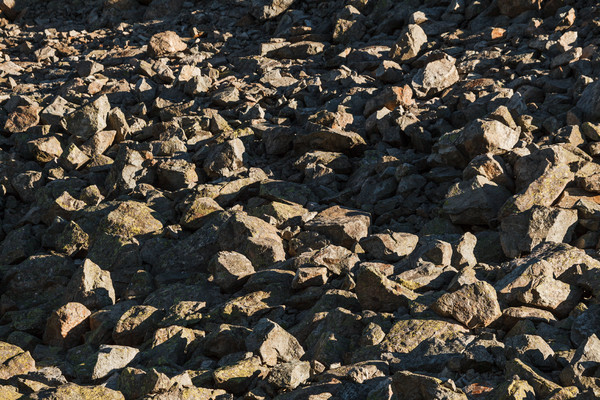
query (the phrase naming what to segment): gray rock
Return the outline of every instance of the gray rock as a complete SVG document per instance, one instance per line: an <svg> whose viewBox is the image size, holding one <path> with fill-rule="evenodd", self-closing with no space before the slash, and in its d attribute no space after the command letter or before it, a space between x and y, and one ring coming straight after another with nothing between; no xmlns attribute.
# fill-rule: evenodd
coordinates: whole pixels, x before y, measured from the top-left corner
<svg viewBox="0 0 600 400"><path fill-rule="evenodd" d="M165 31L153 35L150 40L148 46L148 54L150 57L157 58L170 55L174 53L185 51L188 47L174 31Z"/></svg>
<svg viewBox="0 0 600 400"><path fill-rule="evenodd" d="M524 334L509 337L505 342L505 354L507 359L519 358L526 363L538 368L545 370L550 370L556 368L555 354L551 347L546 342L541 336Z"/></svg>
<svg viewBox="0 0 600 400"><path fill-rule="evenodd" d="M276 366L271 370L267 379L270 384L280 389L286 389L290 390L294 389L307 380L310 376L310 369L311 371L310 363L306 361L295 361L293 362L283 363Z"/></svg>
<svg viewBox="0 0 600 400"><path fill-rule="evenodd" d="M304 350L296 338L286 331L278 324L268 319L263 318L254 326L251 334L246 337L245 342L248 350L257 353L266 365L273 366L282 362L290 362L299 360L304 355Z"/></svg>
<svg viewBox="0 0 600 400"><path fill-rule="evenodd" d="M67 115L61 120L61 124L64 129L72 135L82 139L87 139L96 133L107 127L107 116L111 108L107 96L104 95L99 97L95 100Z"/></svg>
<svg viewBox="0 0 600 400"><path fill-rule="evenodd" d="M416 24L409 24L404 30L397 42L394 45L390 51L389 57L399 62L407 61L417 56L419 53L423 45L426 44L428 39L426 34L420 26Z"/></svg>
<svg viewBox="0 0 600 400"><path fill-rule="evenodd" d="M413 234L401 232L392 232L388 233L381 233L368 236L360 241L361 247L372 257L376 259L391 262L396 262L408 255L411 254L416 247L419 240L418 236Z"/></svg>
<svg viewBox="0 0 600 400"><path fill-rule="evenodd" d="M263 21L273 18L285 12L292 4L294 0L252 0L250 9L251 14L256 18Z"/></svg>
<svg viewBox="0 0 600 400"><path fill-rule="evenodd" d="M356 278L356 293L362 308L366 310L389 312L394 312L400 307L406 307L410 301L415 299L418 296L411 290L389 279L377 269L371 266L362 266L359 271Z"/></svg>
<svg viewBox="0 0 600 400"><path fill-rule="evenodd" d="M203 163L204 170L208 176L213 178L222 177L227 177L232 175L244 166L244 161L243 161L245 150L243 143L240 139L234 139L213 147Z"/></svg>
<svg viewBox="0 0 600 400"><path fill-rule="evenodd" d="M450 316L470 328L485 327L489 325L502 315L494 287L486 282L477 282L472 284L468 284L463 286L455 292L442 295L432 306L433 310L443 316Z"/></svg>
<svg viewBox="0 0 600 400"><path fill-rule="evenodd" d="M237 212L219 229L218 238L218 242L222 250L229 251L238 251L249 259L257 270L269 267L276 262L285 260L285 253L282 240L280 237L276 228L263 220L255 217L250 216L242 212Z"/></svg>
<svg viewBox="0 0 600 400"><path fill-rule="evenodd" d="M418 400L434 399L455 400L466 400L467 397L462 390L456 388L456 385L451 381L443 381L437 378L425 375L414 373L407 371L399 371L394 374L392 378L392 387L394 394L400 398L407 398Z"/></svg>
<svg viewBox="0 0 600 400"><path fill-rule="evenodd" d="M453 185L449 191L443 204L443 209L450 217L453 223L463 224L488 225L494 220L505 201L512 195L505 187L496 184L482 176L479 175L468 181L464 181Z"/></svg>
<svg viewBox="0 0 600 400"><path fill-rule="evenodd" d="M434 95L445 89L450 87L456 83L459 79L459 75L455 65L456 60L452 57L444 54L438 59L428 62L426 66L417 72L412 81L412 87L417 97L422 98Z"/></svg>
<svg viewBox="0 0 600 400"><path fill-rule="evenodd" d="M95 357L95 361L93 364L93 371L90 378L93 380L105 378L111 374L125 368L135 357L139 352L139 350L133 347L113 345L101 345L99 350Z"/></svg>
<svg viewBox="0 0 600 400"><path fill-rule="evenodd" d="M234 252L221 251L212 258L209 264L209 269L212 273L214 277L214 281L224 292L232 291L241 288L247 279L247 277L255 272L251 262L242 254Z"/></svg>
<svg viewBox="0 0 600 400"><path fill-rule="evenodd" d="M570 242L574 230L578 220L577 211L557 208L538 206L534 206L526 211L510 215L501 220L500 239L504 252L507 257L517 257L521 254L530 252L538 245L544 242Z"/></svg>
<svg viewBox="0 0 600 400"><path fill-rule="evenodd" d="M98 309L115 304L115 292L111 278L110 273L103 270L91 260L86 259L81 267L76 271L68 285L66 290L65 301L70 302L78 302L93 310Z"/></svg>
<svg viewBox="0 0 600 400"><path fill-rule="evenodd" d="M304 225L305 229L322 233L331 239L334 244L350 248L360 240L368 235L371 219L368 213L338 206L334 206L322 211Z"/></svg>

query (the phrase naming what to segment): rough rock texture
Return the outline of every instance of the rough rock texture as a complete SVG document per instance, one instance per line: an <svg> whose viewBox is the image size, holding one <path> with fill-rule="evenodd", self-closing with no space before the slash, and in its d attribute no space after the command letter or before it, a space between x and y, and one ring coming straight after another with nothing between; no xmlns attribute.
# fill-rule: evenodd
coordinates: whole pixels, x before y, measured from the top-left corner
<svg viewBox="0 0 600 400"><path fill-rule="evenodd" d="M297 0L111 0L67 1L0 0L0 399L252 400L533 399L600 399L600 195L600 111L599 4L590 0Z"/></svg>

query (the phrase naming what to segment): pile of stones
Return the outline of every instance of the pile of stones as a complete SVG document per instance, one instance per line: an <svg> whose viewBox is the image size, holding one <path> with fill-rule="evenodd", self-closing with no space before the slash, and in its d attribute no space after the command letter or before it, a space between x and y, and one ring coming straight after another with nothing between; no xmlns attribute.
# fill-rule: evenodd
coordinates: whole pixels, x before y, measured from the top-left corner
<svg viewBox="0 0 600 400"><path fill-rule="evenodd" d="M600 398L600 131L600 6L595 0L15 0L0 1L0 399L210 400L440 399L549 400Z"/></svg>

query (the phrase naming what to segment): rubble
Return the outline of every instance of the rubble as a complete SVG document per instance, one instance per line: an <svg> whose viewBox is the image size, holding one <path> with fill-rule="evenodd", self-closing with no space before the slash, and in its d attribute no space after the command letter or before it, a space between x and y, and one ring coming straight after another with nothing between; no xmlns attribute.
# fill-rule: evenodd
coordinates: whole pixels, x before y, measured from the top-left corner
<svg viewBox="0 0 600 400"><path fill-rule="evenodd" d="M316 399L377 400L410 399L590 399L599 398L600 262L600 92L598 46L600 6L589 0L480 0L476 1L288 0L117 0L67 1L0 0L0 399L233 399L256 400Z"/></svg>

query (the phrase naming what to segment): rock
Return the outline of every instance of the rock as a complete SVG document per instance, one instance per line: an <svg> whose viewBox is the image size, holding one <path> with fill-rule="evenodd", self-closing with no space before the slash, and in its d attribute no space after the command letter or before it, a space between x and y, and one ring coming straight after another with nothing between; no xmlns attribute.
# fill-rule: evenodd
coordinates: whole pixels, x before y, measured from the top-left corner
<svg viewBox="0 0 600 400"><path fill-rule="evenodd" d="M234 214L219 230L218 239L219 244L222 250L227 251L238 251L249 259L256 269L261 269L266 268L276 262L285 260L285 252L283 246L282 239L279 237L277 229L268 223L258 218L250 216L242 212Z"/></svg>
<svg viewBox="0 0 600 400"><path fill-rule="evenodd" d="M183 5L183 0L153 0L144 14L143 19L147 21L176 16L180 12Z"/></svg>
<svg viewBox="0 0 600 400"><path fill-rule="evenodd" d="M250 11L253 16L259 20L264 21L275 17L285 12L292 4L294 0L251 0L251 6Z"/></svg>
<svg viewBox="0 0 600 400"><path fill-rule="evenodd" d="M445 382L437 378L405 371L400 371L393 374L391 386L394 394L400 398L409 398L417 400L434 399L461 400L468 398L460 389L457 389L453 382Z"/></svg>
<svg viewBox="0 0 600 400"><path fill-rule="evenodd" d="M330 129L297 136L294 142L294 149L302 153L308 150L319 150L331 152L339 152L350 155L362 152L366 146L365 140L362 136L355 132L344 131L337 129Z"/></svg>
<svg viewBox="0 0 600 400"><path fill-rule="evenodd" d="M535 393L541 396L548 396L553 392L560 390L560 386L543 376L540 372L518 359L514 359L507 362L505 369L506 375L511 376L517 375L528 382L532 386L535 391Z"/></svg>
<svg viewBox="0 0 600 400"><path fill-rule="evenodd" d="M468 224L487 225L495 219L504 203L511 195L507 189L492 182L480 175L479 175L470 180L458 183L452 186L449 191L443 204L443 209L450 217L453 223L462 224Z"/></svg>
<svg viewBox="0 0 600 400"><path fill-rule="evenodd" d="M459 80L459 75L455 65L455 59L450 56L444 54L438 59L428 62L426 66L417 72L412 81L412 87L417 97L424 98L438 93L443 90L452 86Z"/></svg>
<svg viewBox="0 0 600 400"><path fill-rule="evenodd" d="M125 397L118 391L102 386L81 386L74 383L67 383L67 384L54 388L48 390L44 390L39 393L30 394L31 399L40 400L50 398L58 400L79 399L93 399L100 398L108 400L125 400Z"/></svg>
<svg viewBox="0 0 600 400"><path fill-rule="evenodd" d="M102 308L114 304L116 299L112 281L109 272L103 270L97 265L87 258L81 267L76 271L67 287L67 293L64 301L81 303L88 308L93 310Z"/></svg>
<svg viewBox="0 0 600 400"><path fill-rule="evenodd" d="M532 10L539 10L541 2L537 0L502 0L498 2L498 7L501 13L510 17L516 17L520 14L527 11Z"/></svg>
<svg viewBox="0 0 600 400"><path fill-rule="evenodd" d="M152 369L147 372L143 370L130 367L125 367L118 376L117 386L118 390L124 395L126 399L134 398L138 398L151 393L157 393L167 391L171 385L171 380L164 374Z"/></svg>
<svg viewBox="0 0 600 400"><path fill-rule="evenodd" d="M229 177L239 170L245 165L243 160L245 151L245 147L240 139L233 139L214 147L205 159L203 167L205 172L208 176L213 178L222 177Z"/></svg>
<svg viewBox="0 0 600 400"><path fill-rule="evenodd" d="M254 356L231 365L227 365L217 369L213 373L213 378L216 386L226 390L235 394L241 394L246 392L253 380L265 370L261 365L260 357Z"/></svg>
<svg viewBox="0 0 600 400"><path fill-rule="evenodd" d="M17 110L13 111L8 117L4 125L4 130L10 133L16 133L25 132L27 129L36 125L39 123L40 119L39 115L40 109L37 105L32 105L28 106L23 106L17 107Z"/></svg>
<svg viewBox="0 0 600 400"><path fill-rule="evenodd" d="M253 329L252 333L246 337L245 342L248 350L257 353L265 364L269 366L273 366L281 362L290 362L299 360L304 353L304 350L296 338L287 332L280 326L274 322L267 319L261 319Z"/></svg>
<svg viewBox="0 0 600 400"><path fill-rule="evenodd" d="M36 365L34 360L31 356L29 352L23 350L17 346L4 342L0 342L0 379L7 380L14 376L28 373L36 370Z"/></svg>
<svg viewBox="0 0 600 400"><path fill-rule="evenodd" d="M175 32L171 31L165 31L153 35L150 39L147 50L150 57L155 58L172 55L174 53L182 52L186 50L187 46Z"/></svg>
<svg viewBox="0 0 600 400"><path fill-rule="evenodd" d="M420 26L416 24L409 24L405 29L398 40L390 50L389 57L399 62L402 62L410 60L418 55L423 45L426 44L428 39L426 34Z"/></svg>
<svg viewBox="0 0 600 400"><path fill-rule="evenodd" d="M534 206L526 211L511 215L502 219L500 239L504 252L507 257L518 257L521 253L525 253L529 252L542 242L570 242L574 230L578 220L577 212L573 210L538 206Z"/></svg>
<svg viewBox="0 0 600 400"><path fill-rule="evenodd" d="M293 390L301 384L305 382L310 376L310 369L311 371L310 363L306 361L296 361L292 362L279 364L272 369L271 370L267 379L270 384L280 389L284 389Z"/></svg>
<svg viewBox="0 0 600 400"><path fill-rule="evenodd" d="M185 160L166 160L166 161L158 163L157 168L157 177L159 186L168 190L175 190L184 189L193 186L198 182L199 178L197 174L195 165Z"/></svg>
<svg viewBox="0 0 600 400"><path fill-rule="evenodd" d="M590 377L590 372L600 364L600 341L594 333L581 343L575 352L568 366L562 370L560 376L562 384L567 385L586 386L585 383L586 377Z"/></svg>
<svg viewBox="0 0 600 400"><path fill-rule="evenodd" d="M116 344L126 346L138 346L143 342L146 336L156 325L162 317L161 312L153 306L141 305L139 306L134 306L121 315L113 330L112 336Z"/></svg>
<svg viewBox="0 0 600 400"><path fill-rule="evenodd" d="M495 289L488 282L476 282L476 283L465 285L453 293L448 293L441 296L432 306L433 310L442 316L449 316L464 324L470 328L485 327L489 325L501 316L501 311L499 306Z"/></svg>
<svg viewBox="0 0 600 400"><path fill-rule="evenodd" d="M507 359L519 358L528 364L541 369L547 370L554 369L556 365L555 358L555 353L550 346L546 343L541 336L524 334L520 335L512 336L506 340L505 352Z"/></svg>
<svg viewBox="0 0 600 400"><path fill-rule="evenodd" d="M526 211L535 205L547 207L550 207L563 191L566 186L574 179L574 175L570 170L569 165L562 164L555 167L548 168L541 176L536 179L525 189L512 197L503 205L500 213L500 217L506 216L521 211Z"/></svg>
<svg viewBox="0 0 600 400"><path fill-rule="evenodd" d="M411 290L389 279L378 270L370 266L363 266L360 269L356 278L356 293L362 308L366 310L389 312L394 312L400 307L407 307L409 302L417 298L417 295Z"/></svg>
<svg viewBox="0 0 600 400"><path fill-rule="evenodd" d="M244 255L235 252L221 251L212 258L209 264L209 270L213 274L215 283L220 287L222 291L229 292L241 288L249 276L255 272L251 262Z"/></svg>
<svg viewBox="0 0 600 400"><path fill-rule="evenodd" d="M396 262L408 255L411 254L416 247L419 240L418 236L413 234L401 232L391 232L389 233L374 234L362 239L360 242L361 247L370 255L374 258L377 259L390 262Z"/></svg>
<svg viewBox="0 0 600 400"><path fill-rule="evenodd" d="M491 151L504 150L509 150L513 148L519 139L519 131L508 126L494 119L478 119L466 125L461 133L456 146L460 150L471 158Z"/></svg>
<svg viewBox="0 0 600 400"><path fill-rule="evenodd" d="M34 157L38 162L45 163L49 162L59 157L63 152L62 146L59 140L54 136L48 136L33 140L28 142L28 146Z"/></svg>
<svg viewBox="0 0 600 400"><path fill-rule="evenodd" d="M82 343L83 336L89 329L89 318L91 311L81 303L69 302L52 313L48 319L43 339L46 344L59 347L67 348L71 348Z"/></svg>
<svg viewBox="0 0 600 400"><path fill-rule="evenodd" d="M204 218L214 212L223 210L221 206L216 201L211 198L207 197L194 196L192 200L185 207L185 209L179 222L183 227L194 230L201 228L206 219Z"/></svg>
<svg viewBox="0 0 600 400"><path fill-rule="evenodd" d="M101 379L106 377L126 367L135 357L139 353L138 349L132 347L113 345L101 345L99 350L95 358L95 362L93 366L93 371L91 377L92 380Z"/></svg>
<svg viewBox="0 0 600 400"><path fill-rule="evenodd" d="M94 134L103 130L107 125L107 116L111 108L107 96L103 95L91 102L79 108L73 112L65 116L60 122L63 128L72 135L85 140L89 138Z"/></svg>
<svg viewBox="0 0 600 400"><path fill-rule="evenodd" d="M350 209L337 206L333 206L321 212L311 220L304 225L305 229L322 233L330 238L334 244L350 248L361 239L368 235L370 224L370 216L366 213Z"/></svg>
<svg viewBox="0 0 600 400"><path fill-rule="evenodd" d="M109 235L116 235L128 238L136 236L143 235L155 232L163 228L162 223L153 216L153 210L144 204L139 202L131 201L120 202L120 204L104 218L100 221L98 229L103 233Z"/></svg>

